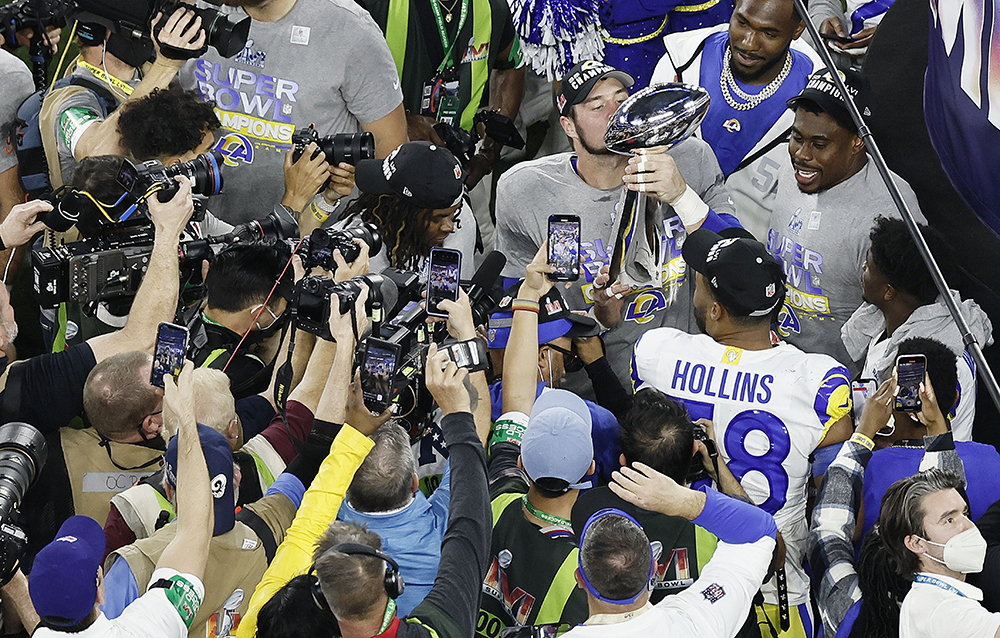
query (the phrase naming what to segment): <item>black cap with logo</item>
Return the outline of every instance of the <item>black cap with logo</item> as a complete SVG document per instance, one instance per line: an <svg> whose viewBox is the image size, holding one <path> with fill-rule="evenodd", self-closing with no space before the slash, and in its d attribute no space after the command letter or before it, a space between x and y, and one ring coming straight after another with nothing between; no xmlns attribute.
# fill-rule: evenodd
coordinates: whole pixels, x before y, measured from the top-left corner
<svg viewBox="0 0 1000 638"><path fill-rule="evenodd" d="M584 101L597 83L606 77L611 77L619 80L627 90L635 83L633 76L597 60L588 60L576 64L561 80L560 92L556 96L556 106L559 113L564 116L568 115L571 107Z"/></svg>
<svg viewBox="0 0 1000 638"><path fill-rule="evenodd" d="M685 262L709 281L714 293L725 305L730 306L742 316L761 317L769 315L783 302L786 293L785 276L781 265L766 249L764 245L757 241L746 231L740 228L728 228L718 234L706 229L700 229L692 233L685 239L682 251Z"/></svg>
<svg viewBox="0 0 1000 638"><path fill-rule="evenodd" d="M842 126L852 131L857 130L846 104L829 72L825 69L810 76L806 86L800 94L788 100L787 107L794 109L802 99L811 101L836 120ZM854 70L838 71L848 91L848 92L863 116L868 117L872 115L872 97L869 83L866 77Z"/></svg>
<svg viewBox="0 0 1000 638"><path fill-rule="evenodd" d="M422 208L433 209L443 209L457 206L461 201L465 175L461 165L452 153L445 148L426 141L419 141L402 144L383 160L374 159L362 160L357 163L355 177L358 189L368 194L393 194Z"/></svg>

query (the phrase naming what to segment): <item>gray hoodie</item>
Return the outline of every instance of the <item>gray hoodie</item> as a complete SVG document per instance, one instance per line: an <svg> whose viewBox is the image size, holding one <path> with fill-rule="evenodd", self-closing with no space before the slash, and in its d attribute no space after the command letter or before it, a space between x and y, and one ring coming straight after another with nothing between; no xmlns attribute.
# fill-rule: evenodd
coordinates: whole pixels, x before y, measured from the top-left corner
<svg viewBox="0 0 1000 638"><path fill-rule="evenodd" d="M864 360L861 376L873 376L881 382L894 364L899 343L913 337L932 338L944 344L957 355L960 399L951 424L957 440L970 440L975 400L975 368L970 356L966 355L962 336L941 296L933 303L917 308L904 323L895 330L881 356L873 359L869 355L869 350L885 332L886 322L880 310L872 304L863 303L844 324L841 330L842 339L849 354L855 362ZM986 313L971 299L963 301L957 291L951 290L952 294L973 334L984 349L992 343L992 325Z"/></svg>

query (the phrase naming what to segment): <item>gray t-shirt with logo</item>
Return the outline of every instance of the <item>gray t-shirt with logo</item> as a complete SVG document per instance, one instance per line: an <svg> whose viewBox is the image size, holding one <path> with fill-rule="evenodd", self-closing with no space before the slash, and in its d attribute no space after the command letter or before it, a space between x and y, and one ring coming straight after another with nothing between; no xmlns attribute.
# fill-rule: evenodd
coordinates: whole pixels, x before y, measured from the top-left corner
<svg viewBox="0 0 1000 638"><path fill-rule="evenodd" d="M847 353L841 338L841 326L862 303L861 271L870 245L869 234L876 218L880 216L899 218L899 214L874 164L870 161L857 173L841 183L815 194L800 192L785 144L768 153L780 166L766 244L770 253L782 262L787 277L788 293L777 322L777 329L781 337L805 351L829 354L857 375L858 367ZM902 195L918 222L926 223L914 193L903 179L893 173Z"/></svg>
<svg viewBox="0 0 1000 638"><path fill-rule="evenodd" d="M34 92L34 86L31 73L22 60L4 50L0 50L0 85L3 89L0 93L0 129L4 134L1 139L7 140L7 133L16 117L17 111L22 101ZM0 174L17 165L17 157L13 145L5 142L0 151Z"/></svg>
<svg viewBox="0 0 1000 638"><path fill-rule="evenodd" d="M590 186L575 172L573 153L562 153L519 164L507 171L498 182L496 204L497 230L497 249L507 256L504 277L524 277L525 268L547 237L549 215L559 213L579 215L581 222L581 250L584 260L583 276L562 294L572 309L581 310L591 307L593 282L600 268L610 261L616 210L624 185L604 191ZM662 287L643 287L625 298L620 322L603 336L609 362L623 384L630 384L630 367L632 348L640 336L649 329L666 326L697 333L692 311L693 283L681 255L681 249L686 233L683 225L669 205L660 203L654 206L660 232ZM706 143L691 137L669 151L684 179L716 213L735 213L715 155ZM567 386L575 386L574 380L568 379Z"/></svg>
<svg viewBox="0 0 1000 638"><path fill-rule="evenodd" d="M383 35L368 13L350 0L298 0L286 16L275 22L253 22L245 49L232 59L223 58L213 47L202 58L186 63L179 76L184 87L197 89L206 100L214 100L222 126L215 148L226 156L224 193L212 200L212 210L225 221L236 224L268 215L284 193L283 166L285 152L291 148L293 130L315 124L320 136L361 131L360 124L382 119L403 102L395 65ZM241 11L232 17L242 19L244 15Z"/></svg>

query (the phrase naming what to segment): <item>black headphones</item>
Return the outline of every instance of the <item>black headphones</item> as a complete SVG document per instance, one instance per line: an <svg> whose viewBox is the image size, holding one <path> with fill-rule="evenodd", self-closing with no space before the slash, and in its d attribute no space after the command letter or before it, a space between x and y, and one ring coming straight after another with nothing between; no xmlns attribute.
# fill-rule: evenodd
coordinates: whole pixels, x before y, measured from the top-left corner
<svg viewBox="0 0 1000 638"><path fill-rule="evenodd" d="M314 575L312 587L312 593L314 601L319 608L329 611L329 607L323 594L318 576L315 576L317 562L327 555L335 553L369 556L380 559L386 563L383 583L386 593L390 598L395 599L401 595L406 587L396 561L387 555L367 545L356 543L342 543L332 547L324 552L314 563L311 571Z"/></svg>
<svg viewBox="0 0 1000 638"><path fill-rule="evenodd" d="M98 23L88 22L79 22L77 26L77 34L84 46L96 46L104 44L108 31L106 27Z"/></svg>

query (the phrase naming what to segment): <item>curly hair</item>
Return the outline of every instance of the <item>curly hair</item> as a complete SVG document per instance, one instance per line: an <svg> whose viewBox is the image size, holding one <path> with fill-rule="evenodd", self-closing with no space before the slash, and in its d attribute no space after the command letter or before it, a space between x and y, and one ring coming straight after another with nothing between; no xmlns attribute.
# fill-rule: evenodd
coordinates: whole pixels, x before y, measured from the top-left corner
<svg viewBox="0 0 1000 638"><path fill-rule="evenodd" d="M876 219L869 236L871 243L870 251L873 262L878 271L892 287L915 297L924 305L934 302L938 294L935 284L904 221L900 219L892 219L880 216ZM936 231L925 225L919 225L920 232L949 280L954 278L948 268L953 265L952 255L943 237Z"/></svg>
<svg viewBox="0 0 1000 638"><path fill-rule="evenodd" d="M214 102L202 102L194 91L186 91L178 87L171 87L166 89L155 89L150 95L123 106L117 126L123 148L137 160L142 161L182 155L195 150L200 146L206 134L222 126L214 110Z"/></svg>
<svg viewBox="0 0 1000 638"><path fill-rule="evenodd" d="M350 202L339 218L342 221L358 218L365 222L373 223L380 229L391 267L403 270L415 270L434 246L427 235L427 231L434 209L422 208L407 202L394 195L363 194L356 199ZM455 213L454 220L457 228L460 228L459 209Z"/></svg>

